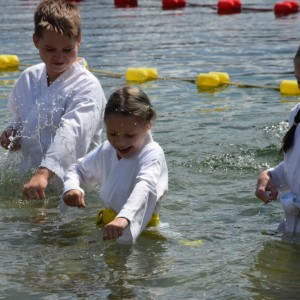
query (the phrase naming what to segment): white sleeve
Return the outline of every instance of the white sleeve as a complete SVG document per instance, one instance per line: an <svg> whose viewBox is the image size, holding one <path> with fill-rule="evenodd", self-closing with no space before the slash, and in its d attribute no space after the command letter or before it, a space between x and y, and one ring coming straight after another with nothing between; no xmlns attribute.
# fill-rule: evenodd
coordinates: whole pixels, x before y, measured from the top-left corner
<svg viewBox="0 0 300 300"><path fill-rule="evenodd" d="M66 213L68 206L64 203L63 198L64 193L72 189L76 189L81 191L84 196L85 192L84 189L90 189L95 188L99 185L102 180L102 175L101 162L99 158L98 152L101 146L93 150L84 157L78 160L76 164L72 164L69 168L65 174L64 179L64 186L62 195L60 201L60 209L61 213Z"/></svg>
<svg viewBox="0 0 300 300"><path fill-rule="evenodd" d="M63 194L68 191L72 189L76 189L80 190L84 193L84 189L93 189L99 186L102 180L102 172L100 152L101 152L101 145L95 149L88 153L84 158L78 159L76 164L72 164L67 171L64 177L64 185Z"/></svg>
<svg viewBox="0 0 300 300"><path fill-rule="evenodd" d="M96 130L100 131L99 124L103 122L103 116L105 99L103 99L103 107L99 107L96 101L84 95L78 95L70 102L69 106L62 117L60 125L51 144L48 149L46 154L42 160L41 166L46 167L55 173L61 178L63 178L65 172L71 164L74 164L78 158L83 157L87 152L90 146Z"/></svg>
<svg viewBox="0 0 300 300"><path fill-rule="evenodd" d="M285 175L284 170L284 162L283 160L280 164L268 170L271 174L273 183L275 184L276 188L280 189L281 190L286 190L284 189L288 188L288 184L287 184Z"/></svg>
<svg viewBox="0 0 300 300"><path fill-rule="evenodd" d="M134 243L136 239L139 235L145 228L150 220L153 213L154 213L157 201L157 194L156 187L160 178L162 169L159 160L154 160L142 166L142 167L137 177L136 184L130 196L127 200L125 204L117 216L126 218L130 221L130 225L125 229L122 236L118 238L118 242L123 243Z"/></svg>

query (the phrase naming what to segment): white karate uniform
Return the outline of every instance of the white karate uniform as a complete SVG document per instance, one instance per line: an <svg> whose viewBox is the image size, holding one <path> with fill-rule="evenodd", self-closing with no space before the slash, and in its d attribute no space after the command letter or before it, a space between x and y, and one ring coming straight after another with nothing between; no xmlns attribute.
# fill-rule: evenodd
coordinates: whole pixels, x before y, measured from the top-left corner
<svg viewBox="0 0 300 300"><path fill-rule="evenodd" d="M297 232L300 233L300 217L299 213L300 203L300 124L298 124L295 132L294 139L294 143L292 147L284 156L284 160L280 164L275 167L269 169L272 176L273 181L280 193L280 197L282 206L285 212L285 219L280 225L278 230L282 232L293 233ZM289 118L289 125L292 126L295 116L297 112L300 108L300 104L297 104L291 111Z"/></svg>
<svg viewBox="0 0 300 300"><path fill-rule="evenodd" d="M49 169L62 179L67 168L79 158L84 156L89 148L93 148L100 143L103 124L103 118L106 101L100 82L84 65L84 59L80 59L59 76L49 87L47 83L47 77L45 64L41 63L28 68L22 72L9 98L8 106L13 116L10 126L12 126L21 132L21 148L22 154L21 171L26 172L42 166Z"/></svg>
<svg viewBox="0 0 300 300"><path fill-rule="evenodd" d="M111 208L117 213L117 217L125 217L130 221L130 225L125 229L122 236L116 240L121 243L134 243L139 234L145 229L153 213L158 213L162 196L168 191L168 173L167 166L163 150L152 138L150 132L146 138L146 145L137 153L128 158L123 158L119 160L115 151L108 141L106 141L83 158L79 159L76 165L72 165L67 172L64 179L64 193L72 189L78 189L85 193L80 187L91 188L100 187L100 196L106 208Z"/></svg>

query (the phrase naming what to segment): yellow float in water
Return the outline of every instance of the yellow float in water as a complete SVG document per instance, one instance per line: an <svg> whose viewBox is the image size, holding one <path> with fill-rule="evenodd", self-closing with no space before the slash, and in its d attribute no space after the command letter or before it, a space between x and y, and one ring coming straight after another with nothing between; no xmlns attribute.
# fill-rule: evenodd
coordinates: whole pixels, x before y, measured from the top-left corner
<svg viewBox="0 0 300 300"><path fill-rule="evenodd" d="M214 74L200 73L197 78L197 86L200 87L205 87L214 88L219 86L220 85L220 81L218 76Z"/></svg>
<svg viewBox="0 0 300 300"><path fill-rule="evenodd" d="M153 80L158 78L158 73L156 69L152 68L128 68L126 72L126 79L127 81L140 82L145 82L149 80Z"/></svg>
<svg viewBox="0 0 300 300"><path fill-rule="evenodd" d="M18 56L15 55L3 54L1 55L0 56L0 70L5 70L18 69L19 64L19 60Z"/></svg>
<svg viewBox="0 0 300 300"><path fill-rule="evenodd" d="M300 91L298 86L298 82L295 80L282 80L280 84L280 90L281 94L292 95L300 95Z"/></svg>
<svg viewBox="0 0 300 300"><path fill-rule="evenodd" d="M230 79L228 73L222 72L211 72L207 73L200 73L197 78L197 85L198 87L207 88L215 88L223 85L230 82Z"/></svg>
<svg viewBox="0 0 300 300"><path fill-rule="evenodd" d="M211 72L207 73L210 74L217 75L219 78L220 83L225 84L230 82L230 78L228 73L224 72Z"/></svg>
<svg viewBox="0 0 300 300"><path fill-rule="evenodd" d="M101 226L99 227L104 226L109 223L113 221L116 218L117 214L113 209L109 208L105 208L100 210L99 210L96 216L96 225ZM157 214L153 214L147 225L147 227L153 227L158 225L160 221L159 215Z"/></svg>

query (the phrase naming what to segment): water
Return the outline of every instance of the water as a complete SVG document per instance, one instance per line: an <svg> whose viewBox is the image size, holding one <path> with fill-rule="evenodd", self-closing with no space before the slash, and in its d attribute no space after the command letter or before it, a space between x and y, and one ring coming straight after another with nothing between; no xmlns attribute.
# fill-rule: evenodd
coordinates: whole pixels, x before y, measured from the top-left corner
<svg viewBox="0 0 300 300"><path fill-rule="evenodd" d="M0 216L0 299L298 299L300 274L298 262L300 258L299 243L273 234L283 215L279 202L263 205L254 195L257 176L262 169L276 164L281 160L278 151L286 126L289 110L299 101L299 97L287 97L270 88L243 88L231 85L213 92L198 91L196 84L183 80L156 80L139 85L150 97L159 114L153 130L154 138L164 147L169 167L170 191L164 199L161 214L163 225L158 231L141 236L132 248L101 241L101 231L94 226L94 217L99 205L98 196L91 193L86 210L72 210L66 218L59 215L57 194L49 194L45 201L23 201L19 195L26 178L20 178L14 168L18 160L16 155L8 155L1 149ZM282 79L293 79L293 56L298 46L300 25L298 14L276 19L272 11L262 13L247 11L237 15L219 16L213 8L187 6L184 10L162 11L160 1L140 0L137 9L116 9L111 0L96 0L79 2L83 23L83 40L80 51L92 68L124 75L128 67L149 67L157 69L160 77L196 79L199 73L214 71L228 72L233 82L278 87ZM32 43L33 11L39 1L1 0L0 33L0 53L15 54L21 59L20 71L25 65L39 62L38 54ZM0 72L0 130L4 129L9 117L6 98L19 74L18 72ZM125 83L125 77L116 77L97 72L107 97L114 87ZM243 1L244 6L273 8L275 1ZM205 3L199 0L191 0L192 3ZM216 2L207 0L208 5Z"/></svg>

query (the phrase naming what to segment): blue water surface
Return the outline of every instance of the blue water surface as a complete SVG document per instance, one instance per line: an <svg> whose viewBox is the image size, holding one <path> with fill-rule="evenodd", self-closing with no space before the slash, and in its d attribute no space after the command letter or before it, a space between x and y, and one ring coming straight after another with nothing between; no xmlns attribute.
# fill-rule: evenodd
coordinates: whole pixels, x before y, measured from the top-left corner
<svg viewBox="0 0 300 300"><path fill-rule="evenodd" d="M300 42L300 29L299 14L276 17L272 10L276 1L242 1L245 8L269 8L269 11L243 10L240 14L218 15L216 6L204 7L200 4L217 4L210 0L190 0L184 9L162 10L161 2L156 0L139 0L137 8L116 8L112 0L85 0L77 3L82 14L83 40L79 51L100 81L107 97L115 87L126 83L125 75L127 68L143 67L156 68L160 79L143 83L130 83L143 89L150 97L159 115L153 127L154 138L164 147L169 169L169 192L163 200L160 229L144 233L134 246L122 246L112 242L102 242L101 231L94 226L94 216L101 203L96 192L89 195L88 206L85 210L72 209L66 216L60 214L58 207L59 194L49 194L45 201L26 201L21 199L21 188L27 180L17 173L18 155L0 150L1 173L0 190L0 299L298 299L300 290L299 283L300 273L298 263L300 257L299 244L274 233L284 214L278 202L265 205L254 196L257 176L261 170L279 163L282 158L278 153L282 137L286 130L289 111L299 100L299 96L284 96L278 90L283 79L293 79L293 58ZM7 98L21 70L40 61L32 40L34 10L39 0L11 0L1 2L0 29L0 54L16 54L20 60L19 70L12 72L0 71L0 130L4 129L9 120ZM198 75L212 71L227 72L233 84L213 90L200 90L195 83Z"/></svg>

